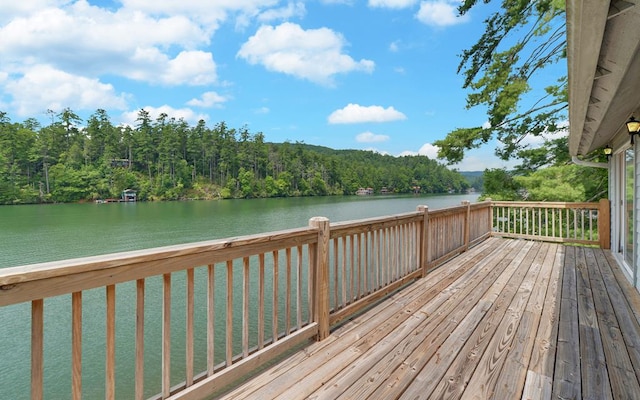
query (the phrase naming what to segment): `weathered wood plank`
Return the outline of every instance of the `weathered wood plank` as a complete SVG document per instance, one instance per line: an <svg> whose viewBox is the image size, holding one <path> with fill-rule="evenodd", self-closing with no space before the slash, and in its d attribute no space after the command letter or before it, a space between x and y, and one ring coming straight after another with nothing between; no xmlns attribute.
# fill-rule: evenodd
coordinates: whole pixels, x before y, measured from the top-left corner
<svg viewBox="0 0 640 400"><path fill-rule="evenodd" d="M634 311L640 312L640 295L626 280L622 281L617 280L614 275L614 271L621 272L617 265L612 266L610 259L604 256L602 250L593 250L597 255L599 269L602 275L603 281L606 287L619 323L620 328L627 347L628 352L636 373L636 377L640 380L640 323L635 317Z"/></svg>
<svg viewBox="0 0 640 400"><path fill-rule="evenodd" d="M535 342L535 335L531 334L538 329L547 291L554 267L559 246L555 245L548 245L549 248L544 259L540 265L535 263L530 267L534 269L539 268L540 272L534 286L528 303L524 312L512 345L508 352L505 364L495 385L498 393L506 398L515 399L521 397L525 381Z"/></svg>
<svg viewBox="0 0 640 400"><path fill-rule="evenodd" d="M578 305L579 336L582 382L582 395L588 399L608 399L612 397L611 389L608 383L608 372L598 323L591 288L589 270L594 270L593 266L587 268L587 262L596 262L590 256L587 261L584 249L576 249L576 266Z"/></svg>
<svg viewBox="0 0 640 400"><path fill-rule="evenodd" d="M512 344L516 337L521 320L525 312L532 291L549 248L549 244L545 244L540 247L531 264L522 266L522 269L527 269L526 275L517 290L503 318L490 341L478 364L477 369L469 381L462 397L464 399L479 399L507 395L502 388L496 389L496 385ZM517 369L507 371L507 381L517 379Z"/></svg>
<svg viewBox="0 0 640 400"><path fill-rule="evenodd" d="M578 397L611 398L634 398L638 378L634 370L634 342L625 342L628 333L630 340L640 340L636 315L623 296L615 271L609 269L606 252L577 249L558 245L496 239L490 239L380 303L376 307L334 329L325 341L314 343L222 397L229 398L335 399L341 398L432 398L453 397L547 399L564 394L563 389L577 390ZM376 235L381 273L385 267L384 280L403 271L397 260L389 258L395 240L404 237L403 228L390 228ZM239 379L247 367L214 375L205 386ZM616 352L614 363L620 381L631 382L626 391L610 384L611 365L609 352ZM358 279L355 270L353 278L347 275L347 304L357 293ZM612 330L612 324L618 335L614 342L612 333L602 334L603 350L598 350L598 329ZM345 256L357 262L358 246L349 242ZM499 255L514 261L508 267L491 259ZM595 366L602 353L607 357L607 370ZM608 310L603 316L600 309L607 300ZM626 355L626 364L621 363L619 351ZM550 250L527 251L523 246ZM559 377L563 380L554 386L553 377ZM514 268L512 276L506 273L509 268ZM190 393L206 393L199 389ZM515 247L507 250L505 243Z"/></svg>
<svg viewBox="0 0 640 400"><path fill-rule="evenodd" d="M567 247L566 252L563 276L558 337L553 390L554 396L561 398L581 398L581 385L579 343L576 277L575 264L575 247Z"/></svg>
<svg viewBox="0 0 640 400"><path fill-rule="evenodd" d="M431 394L430 398L444 398L459 397L464 393L467 383L471 378L483 354L505 314L507 307L511 302L523 280L529 268L518 268L504 289L500 294L481 323L471 335L444 376ZM530 264L540 248L540 244L536 243L524 257L519 260L523 266Z"/></svg>
<svg viewBox="0 0 640 400"><path fill-rule="evenodd" d="M593 250L585 249L587 261L590 274L590 279L597 316L609 373L609 379L614 398L623 399L635 399L640 398L640 385L637 378L616 316L608 292L598 268L598 262L594 259Z"/></svg>
<svg viewBox="0 0 640 400"><path fill-rule="evenodd" d="M450 334L477 303L479 299L508 265L513 256L509 259L506 252L494 251L491 256L479 261L475 267L463 275L451 286L443 291L415 314L422 319L413 333L401 337L398 331L388 333L393 340L384 341L380 346L376 346L353 363L335 379L328 381L316 395L323 398L395 398L399 393L393 391L408 384L414 376L431 357ZM374 391L384 382L388 391Z"/></svg>
<svg viewBox="0 0 640 400"><path fill-rule="evenodd" d="M445 304L453 303L454 312L433 323L437 324L425 332L427 336L418 342L415 349L398 368L386 377L379 379L383 381L372 397L377 398L392 398L404 393L404 397L410 398L430 393L449 367L463 345L490 308L519 265L518 260L529 250L526 246L517 254L510 246L492 254L494 261L475 271L482 280L477 285L473 278L459 282L467 287L460 291L460 297ZM493 270L486 272L486 267Z"/></svg>
<svg viewBox="0 0 640 400"><path fill-rule="evenodd" d="M254 397L259 398L272 398L292 387L302 386L301 381L310 375L312 371L318 372L332 360L334 356L362 346L375 346L376 337L383 337L388 330L399 325L410 316L410 312L431 299L457 279L477 261L472 254L468 253L460 259L460 265L443 266L432 272L423 284L416 284L391 297L378 306L375 310L364 314L342 328L333 332L330 337L307 348L304 352L298 353L295 357L277 365L269 370L258 380L251 381L228 394L224 398ZM477 247L478 252L486 256L505 244L499 240L489 240ZM327 367L330 376L338 372ZM376 315L375 319L371 317L372 313Z"/></svg>
<svg viewBox="0 0 640 400"><path fill-rule="evenodd" d="M563 267L565 255L563 246L560 246L555 256L554 265L550 278L549 285L546 291L544 306L535 338L535 342L523 391L522 400L546 400L551 398L559 320Z"/></svg>

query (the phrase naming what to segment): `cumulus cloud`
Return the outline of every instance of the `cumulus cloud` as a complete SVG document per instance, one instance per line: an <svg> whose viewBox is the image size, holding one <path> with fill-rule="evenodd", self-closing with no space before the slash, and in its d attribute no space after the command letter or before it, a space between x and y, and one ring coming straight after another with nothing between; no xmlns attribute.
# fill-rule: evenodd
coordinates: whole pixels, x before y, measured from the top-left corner
<svg viewBox="0 0 640 400"><path fill-rule="evenodd" d="M306 9L304 3L300 2L294 3L290 2L286 7L271 9L265 11L258 16L258 20L262 22L269 22L279 20L286 20L292 18L302 18L306 13Z"/></svg>
<svg viewBox="0 0 640 400"><path fill-rule="evenodd" d="M35 112L41 112L47 109L58 110L68 107L74 109L86 109L109 108L122 110L126 108L126 94L117 94L112 84L101 83L99 80L71 74L45 65L39 65L26 70L20 78L12 80L7 80L3 88L5 92L12 96L11 104L18 114L24 116L31 116Z"/></svg>
<svg viewBox="0 0 640 400"><path fill-rule="evenodd" d="M363 106L350 103L342 109L337 110L330 114L327 121L331 124L367 123L365 122L387 122L407 119L406 115L396 110L392 106L385 109L381 106Z"/></svg>
<svg viewBox="0 0 640 400"><path fill-rule="evenodd" d="M371 132L367 131L359 134L356 137L356 141L360 143L372 143L388 141L390 138L389 136L380 134L375 134Z"/></svg>
<svg viewBox="0 0 640 400"><path fill-rule="evenodd" d="M242 0L220 1L184 0L177 1L173 0L121 0L125 9L131 9L153 15L185 15L192 19L199 21L204 25L217 29L220 23L227 20L231 14L236 18L242 19L246 19L256 15L263 9L278 6L279 0Z"/></svg>
<svg viewBox="0 0 640 400"><path fill-rule="evenodd" d="M419 10L415 17L421 22L427 25L439 27L443 27L468 22L469 20L469 15L458 16L455 1L454 3L444 0L438 0L434 1L425 1L421 2Z"/></svg>
<svg viewBox="0 0 640 400"><path fill-rule="evenodd" d="M437 159L437 155L439 148L429 143L424 143L418 151L406 150L400 153L398 156L415 156L419 155L422 156L426 156L431 159Z"/></svg>
<svg viewBox="0 0 640 400"><path fill-rule="evenodd" d="M194 112L191 108L175 108L168 105L164 105L159 107L146 106L142 108L149 113L149 117L153 120L157 119L159 115L163 113L167 115L171 118L175 118L177 120L183 119L190 124L195 125L201 120L208 120L208 115ZM124 112L121 116L121 122L127 125L134 126L138 123L136 121L140 110L134 110L136 111Z"/></svg>
<svg viewBox="0 0 640 400"><path fill-rule="evenodd" d="M374 68L374 62L364 59L357 61L344 53L343 48L346 44L345 39L339 34L327 28L304 30L299 25L287 22L275 27L267 25L260 27L256 33L245 43L241 47L237 56L254 65L263 65L267 70L283 73L324 85L332 85L334 75L356 71L371 73Z"/></svg>
<svg viewBox="0 0 640 400"><path fill-rule="evenodd" d="M227 101L227 98L213 91L209 91L202 94L202 96L198 99L195 98L188 101L187 105L195 107L208 108L221 107L221 105Z"/></svg>
<svg viewBox="0 0 640 400"><path fill-rule="evenodd" d="M369 7L383 8L398 9L408 8L413 6L418 0L369 0L368 3Z"/></svg>

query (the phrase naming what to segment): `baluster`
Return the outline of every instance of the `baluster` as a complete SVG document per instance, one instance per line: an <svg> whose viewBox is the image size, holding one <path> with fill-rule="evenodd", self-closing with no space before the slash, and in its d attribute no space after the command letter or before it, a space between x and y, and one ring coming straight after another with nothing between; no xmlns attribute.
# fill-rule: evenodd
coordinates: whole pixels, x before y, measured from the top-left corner
<svg viewBox="0 0 640 400"><path fill-rule="evenodd" d="M189 268L186 272L187 287L186 300L186 357L186 387L192 386L194 377L194 334L194 268Z"/></svg>
<svg viewBox="0 0 640 400"><path fill-rule="evenodd" d="M115 285L108 285L106 288L106 352L105 381L106 390L105 397L108 399L115 399L115 322L116 324L115 315ZM168 388L166 393L168 397Z"/></svg>
<svg viewBox="0 0 640 400"><path fill-rule="evenodd" d="M169 397L170 393L170 371L171 343L171 336L170 332L171 324L171 273L163 274L163 301L162 316L163 320L162 335L162 394L163 398Z"/></svg>
<svg viewBox="0 0 640 400"><path fill-rule="evenodd" d="M43 396L43 355L44 307L44 299L32 300L31 321L31 396L32 400L42 400Z"/></svg>
<svg viewBox="0 0 640 400"><path fill-rule="evenodd" d="M341 255L342 260L341 265L341 296L342 294L340 308L345 306L347 304L346 300L347 292L346 288L347 282L347 274L346 267L347 257L347 253L346 236L342 236L342 251Z"/></svg>
<svg viewBox="0 0 640 400"><path fill-rule="evenodd" d="M136 400L140 400L144 399L144 316L145 312L144 308L145 304L145 279L138 279L136 282L136 310L135 339L136 343L135 380L135 396Z"/></svg>
<svg viewBox="0 0 640 400"><path fill-rule="evenodd" d="M339 308L339 261L340 255L338 238L334 238L333 241L333 273L333 285L334 289L333 302L334 300L333 309L336 310Z"/></svg>
<svg viewBox="0 0 640 400"><path fill-rule="evenodd" d="M285 321L285 334L288 335L291 333L291 314L292 292L291 284L292 278L292 252L291 248L287 248L285 252L286 252L286 282Z"/></svg>
<svg viewBox="0 0 640 400"><path fill-rule="evenodd" d="M302 285L303 281L302 276L302 257L303 255L301 246L297 246L297 286L296 301L297 323L297 329L300 330L302 326ZM307 281L311 281L311 277L308 277Z"/></svg>
<svg viewBox="0 0 640 400"><path fill-rule="evenodd" d="M226 347L226 367L231 366L233 361L233 260L226 260L226 267L227 274L226 285Z"/></svg>
<svg viewBox="0 0 640 400"><path fill-rule="evenodd" d="M243 316L242 337L243 353L243 357L247 357L249 354L249 324L250 320L249 311L250 302L249 298L250 288L250 261L249 257L244 257L243 260Z"/></svg>
<svg viewBox="0 0 640 400"><path fill-rule="evenodd" d="M349 303L352 303L354 299L355 287L355 271L356 265L355 263L354 244L355 235L349 235L350 261L350 284Z"/></svg>
<svg viewBox="0 0 640 400"><path fill-rule="evenodd" d="M72 398L75 400L80 400L82 397L82 292L74 292L72 295Z"/></svg>
<svg viewBox="0 0 640 400"><path fill-rule="evenodd" d="M275 343L278 339L278 303L279 269L279 263L278 250L272 252L273 258L273 272L272 295L272 343Z"/></svg>
<svg viewBox="0 0 640 400"><path fill-rule="evenodd" d="M265 257L264 253L259 253L259 287L258 302L259 300L258 309L258 349L262 349L264 346L264 336L265 314L265 306L264 302L265 292Z"/></svg>
<svg viewBox="0 0 640 400"><path fill-rule="evenodd" d="M215 271L214 264L209 264L207 267L207 342L207 375L210 376L214 374L215 360Z"/></svg>

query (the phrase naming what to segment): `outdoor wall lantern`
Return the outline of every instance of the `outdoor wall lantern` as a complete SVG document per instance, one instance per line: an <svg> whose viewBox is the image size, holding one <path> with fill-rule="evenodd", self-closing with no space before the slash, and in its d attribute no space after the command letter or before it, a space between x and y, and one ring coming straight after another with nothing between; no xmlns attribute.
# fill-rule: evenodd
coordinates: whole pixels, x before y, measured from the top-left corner
<svg viewBox="0 0 640 400"><path fill-rule="evenodd" d="M612 153L613 149L608 145L606 145L603 150L603 151L607 158L607 161L609 161L612 155Z"/></svg>
<svg viewBox="0 0 640 400"><path fill-rule="evenodd" d="M628 131L631 137L631 143L633 146L634 142L634 135L639 134L640 132L640 121L636 121L634 117L632 115L630 118L626 123Z"/></svg>

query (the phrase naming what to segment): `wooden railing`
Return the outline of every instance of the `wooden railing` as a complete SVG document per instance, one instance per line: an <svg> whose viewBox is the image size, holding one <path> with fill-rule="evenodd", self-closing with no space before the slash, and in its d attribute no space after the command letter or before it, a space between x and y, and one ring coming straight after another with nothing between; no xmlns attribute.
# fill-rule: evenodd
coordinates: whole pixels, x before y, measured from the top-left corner
<svg viewBox="0 0 640 400"><path fill-rule="evenodd" d="M492 235L496 236L588 245L597 245L603 248L609 248L610 234L610 206L608 200L604 199L597 203L536 202L513 202L493 201L493 228Z"/></svg>
<svg viewBox="0 0 640 400"><path fill-rule="evenodd" d="M412 281L423 276L443 262L493 234L531 238L555 238L551 235L539 236L540 224L532 229L532 221L557 221L525 205L486 201L438 210L420 206L417 211L391 216L331 224L325 217L311 218L308 227L235 238L4 269L0 269L0 308L30 302L31 339L24 359L30 360L31 399L46 398L45 381L55 379L45 367L44 336L58 334L48 322L51 318L69 320L70 344L56 342L48 347L67 354L68 364L56 363L56 371L67 371L70 383L69 394L56 393L56 397L87 398L178 398L191 399L208 397L284 353L305 344L312 338L321 340L327 337L332 327ZM104 374L98 385L82 377L89 372L83 362L88 351L104 354ZM583 217L563 220L560 224L584 227L603 218L602 208ZM568 205L546 208L566 210L573 216L584 215ZM133 359L130 373L123 373L121 359ZM591 209L581 204L577 210Z"/></svg>

